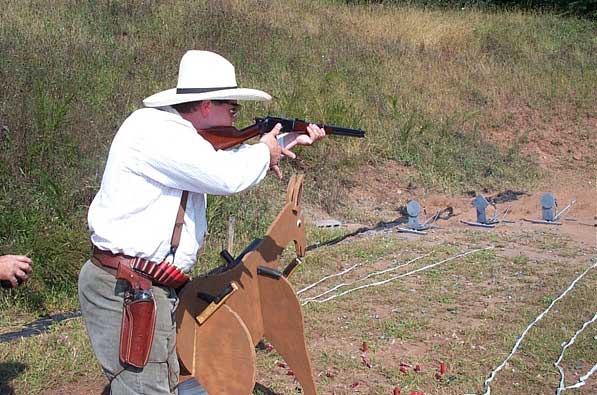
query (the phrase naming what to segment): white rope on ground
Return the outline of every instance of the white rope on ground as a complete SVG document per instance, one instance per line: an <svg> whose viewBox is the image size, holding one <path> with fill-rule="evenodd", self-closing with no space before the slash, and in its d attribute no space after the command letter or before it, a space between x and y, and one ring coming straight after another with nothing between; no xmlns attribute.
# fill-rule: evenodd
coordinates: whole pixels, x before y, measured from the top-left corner
<svg viewBox="0 0 597 395"><path fill-rule="evenodd" d="M342 271L341 272L326 276L314 283L302 289L297 292L297 295L299 295L327 280L331 278L340 276L349 272L355 268L363 264L364 263L357 263L351 267Z"/></svg>
<svg viewBox="0 0 597 395"><path fill-rule="evenodd" d="M395 266L385 269L381 271L369 273L368 275L364 277L351 282L339 284L333 287L318 295L304 299L303 302L318 299L344 286L348 286L367 279L374 276L386 273L386 272L393 271L408 265L418 260L431 255L431 253L428 253L421 256L412 259L406 263Z"/></svg>
<svg viewBox="0 0 597 395"><path fill-rule="evenodd" d="M597 362L591 369L591 370L581 377L577 383L573 385L562 388L562 390L573 389L578 388L586 384L586 380L593 374L597 371Z"/></svg>
<svg viewBox="0 0 597 395"><path fill-rule="evenodd" d="M516 342L514 347L511 352L508 356L495 370L490 373L490 375L484 383L485 389L484 395L489 395L491 392L490 382L494 379L496 374L503 368L517 350L527 333L536 323L542 319L544 315L550 311L552 307L570 291L582 277L584 277L589 271L597 266L597 262L588 268L571 283L568 288L545 309L523 332Z"/></svg>
<svg viewBox="0 0 597 395"><path fill-rule="evenodd" d="M381 285L388 283L397 279L401 278L426 270L455 259L469 255L473 253L485 250L493 249L495 246L490 246L484 248L472 250L443 260L403 274L381 281L364 285L357 287L349 289L341 293L333 295L329 297L322 300L311 300L301 303L301 305L305 305L310 302L323 303L336 298L358 290Z"/></svg>
<svg viewBox="0 0 597 395"><path fill-rule="evenodd" d="M556 390L556 395L560 395L562 391L567 389L578 388L584 385L586 381L594 372L597 368L597 364L595 364L591 370L585 375L581 377L577 383L571 386L565 386L565 374L563 368L559 365L562 359L567 348L574 344L576 337L588 326L593 323L597 320L597 313L595 313L592 319L584 323L581 328L577 330L570 340L562 345L562 351L558 359L554 364L558 369L560 373L560 380L558 388Z"/></svg>
<svg viewBox="0 0 597 395"><path fill-rule="evenodd" d="M306 298L301 300L302 302L314 300L319 298L323 296L336 290L337 289L348 285L352 283L341 283L339 284L338 284L318 295L311 297Z"/></svg>

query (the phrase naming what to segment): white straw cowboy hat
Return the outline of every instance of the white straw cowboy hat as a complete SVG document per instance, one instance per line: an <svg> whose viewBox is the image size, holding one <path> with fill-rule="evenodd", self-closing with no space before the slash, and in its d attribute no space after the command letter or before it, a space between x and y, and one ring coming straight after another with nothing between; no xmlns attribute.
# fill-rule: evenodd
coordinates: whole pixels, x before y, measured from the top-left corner
<svg viewBox="0 0 597 395"><path fill-rule="evenodd" d="M234 66L223 57L215 53L207 51L191 50L185 53L180 62L177 87L157 93L144 99L143 102L146 107L158 107L200 100L247 100L264 101L271 100L271 96L265 92L254 89L241 88L237 86Z"/></svg>

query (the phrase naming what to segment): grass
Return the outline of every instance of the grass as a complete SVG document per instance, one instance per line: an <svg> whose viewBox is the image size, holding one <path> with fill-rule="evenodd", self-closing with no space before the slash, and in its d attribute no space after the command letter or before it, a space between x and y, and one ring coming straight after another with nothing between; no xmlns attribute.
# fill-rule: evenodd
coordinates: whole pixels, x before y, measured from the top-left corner
<svg viewBox="0 0 597 395"><path fill-rule="evenodd" d="M329 356L329 350L342 350L346 353L355 352L362 341L368 341L371 355L377 362L372 369L346 362L339 358L318 360L316 371L334 370L342 373L323 385L326 390L350 394L349 384L359 379L364 379L367 393L378 394L389 393L396 384L403 390L421 390L436 394L479 393L486 375L503 360L524 328L546 307L545 298L551 295L559 295L577 274L569 265L578 260L548 260L534 264L527 263L525 270L531 275L544 279L545 284L538 289L536 281L530 284L517 274L522 263L517 258L501 258L499 252L488 252L465 258L462 262L454 262L384 286L354 293L322 305L308 305L306 309L310 343L318 345L312 349L315 358L321 353ZM585 293L597 279L592 275L567 298L561 301L559 308L530 332L520 352L504 373L500 374L492 388L499 393L509 393L517 388L527 388L528 393L539 393L554 387L557 377L553 366L563 338L570 335L570 330L561 331L562 325L578 327L580 318L592 316L591 309L595 307ZM422 364L424 373L401 373L397 371L400 361ZM449 374L439 382L432 377L439 360L447 361ZM586 351L579 347L569 360L583 361L590 360L590 348ZM411 249L413 244L403 245L395 239L397 249ZM454 237L454 243L461 245L467 234ZM452 311L445 305L446 297L458 308ZM477 239L476 243L493 243L487 233L484 240ZM312 281L307 271L301 281L308 283ZM326 254L326 260L330 251L315 251L313 255ZM588 342L592 335L590 331L582 336ZM386 242L380 236L369 241ZM339 270L328 265L328 273ZM333 248L344 249L352 246L339 246ZM318 266L309 270L323 270ZM491 278L500 279L492 284Z"/></svg>
<svg viewBox="0 0 597 395"><path fill-rule="evenodd" d="M81 319L73 319L53 326L48 333L15 341L10 344L0 344L0 393L10 393L13 381L17 383L14 387L17 393L37 394L44 393L51 388L63 386L69 383L78 382L80 378L84 377L88 380L98 380L102 374L93 354Z"/></svg>

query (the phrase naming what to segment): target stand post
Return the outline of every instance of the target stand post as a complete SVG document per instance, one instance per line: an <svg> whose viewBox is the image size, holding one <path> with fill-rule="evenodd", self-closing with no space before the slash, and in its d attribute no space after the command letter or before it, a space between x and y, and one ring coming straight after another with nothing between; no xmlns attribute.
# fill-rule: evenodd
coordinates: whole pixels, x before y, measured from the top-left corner
<svg viewBox="0 0 597 395"><path fill-rule="evenodd" d="M540 203L542 211L542 219L527 219L525 218L522 220L536 224L555 225L560 225L563 223L558 221L558 218L572 207L576 202L575 198L565 207L559 212L557 212L557 201L554 195L549 192L547 192L542 195L540 199Z"/></svg>
<svg viewBox="0 0 597 395"><path fill-rule="evenodd" d="M461 220L462 223L472 226L488 228L494 228L496 224L500 222L497 218L497 208L494 216L488 219L487 220L486 209L490 204L485 197L478 193L474 200L473 198L472 205L476 208L477 218L477 222Z"/></svg>
<svg viewBox="0 0 597 395"><path fill-rule="evenodd" d="M420 205L416 200L412 200L407 203L406 209L408 217L407 227L398 227L398 230L401 232L423 235L428 233L424 231L434 227L434 225L427 223L430 221L428 220L423 223L419 223L419 216L421 209Z"/></svg>

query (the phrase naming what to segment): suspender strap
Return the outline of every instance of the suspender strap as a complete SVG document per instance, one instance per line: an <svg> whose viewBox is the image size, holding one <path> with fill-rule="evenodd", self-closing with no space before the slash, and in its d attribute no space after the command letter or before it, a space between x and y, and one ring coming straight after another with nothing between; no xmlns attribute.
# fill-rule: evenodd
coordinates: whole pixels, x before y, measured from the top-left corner
<svg viewBox="0 0 597 395"><path fill-rule="evenodd" d="M173 258L179 245L183 226L184 224L184 216L188 199L189 191L183 191L181 197L180 205L177 214L170 244L171 244L170 254L171 254Z"/></svg>

